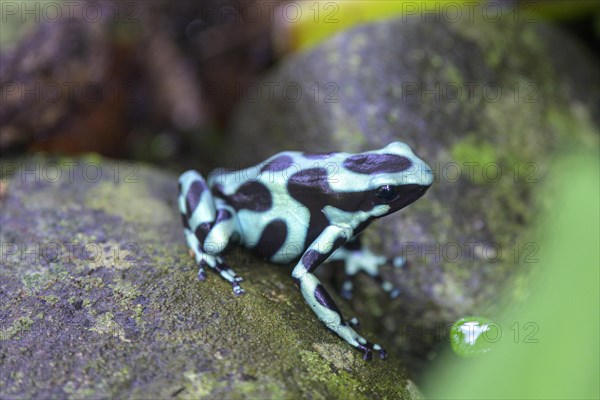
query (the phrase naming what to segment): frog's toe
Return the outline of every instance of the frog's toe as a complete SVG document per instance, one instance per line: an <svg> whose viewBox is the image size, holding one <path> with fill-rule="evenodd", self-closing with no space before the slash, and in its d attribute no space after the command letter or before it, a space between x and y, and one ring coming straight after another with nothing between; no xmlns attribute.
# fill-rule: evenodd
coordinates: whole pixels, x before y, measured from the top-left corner
<svg viewBox="0 0 600 400"><path fill-rule="evenodd" d="M393 299L397 298L400 294L401 293L400 289L393 285L391 282L384 279L380 276L374 276L373 279L379 284L383 291L384 291Z"/></svg>
<svg viewBox="0 0 600 400"><path fill-rule="evenodd" d="M342 284L341 291L340 289L340 294L344 299L349 300L353 297L353 284L351 280L350 279L346 279Z"/></svg>
<svg viewBox="0 0 600 400"><path fill-rule="evenodd" d="M394 268L401 268L407 265L407 261L405 257L401 256L396 256L398 257L394 257L391 261L391 265L392 264Z"/></svg>
<svg viewBox="0 0 600 400"><path fill-rule="evenodd" d="M225 263L221 258L217 263L215 267L215 269L223 278L232 283L235 282L240 282L243 280L240 276L236 274L234 270L229 267L227 263Z"/></svg>
<svg viewBox="0 0 600 400"><path fill-rule="evenodd" d="M385 280L381 280L380 284L383 290L393 299L397 298L400 294L400 289L394 286L391 282Z"/></svg>
<svg viewBox="0 0 600 400"><path fill-rule="evenodd" d="M360 327L360 323L358 319L355 317L353 317L347 321L348 325L353 326L351 327L356 328Z"/></svg>
<svg viewBox="0 0 600 400"><path fill-rule="evenodd" d="M234 281L232 284L235 295L237 296L245 294L245 290L236 282Z"/></svg>
<svg viewBox="0 0 600 400"><path fill-rule="evenodd" d="M387 352L379 345L366 341L363 343L358 345L358 349L363 352L363 359L366 360L371 360L372 358L372 354L373 350L378 352L381 359L385 359L387 356Z"/></svg>
<svg viewBox="0 0 600 400"><path fill-rule="evenodd" d="M197 276L199 281L205 281L206 279L206 275L204 269L201 267L198 272Z"/></svg>
<svg viewBox="0 0 600 400"><path fill-rule="evenodd" d="M206 279L205 267L210 267L210 266L206 261L202 260L201 260L198 265L198 270L197 277L199 281L205 281Z"/></svg>
<svg viewBox="0 0 600 400"><path fill-rule="evenodd" d="M364 346L359 346L359 348L362 352L363 350L363 360L368 361L372 360L372 350Z"/></svg>

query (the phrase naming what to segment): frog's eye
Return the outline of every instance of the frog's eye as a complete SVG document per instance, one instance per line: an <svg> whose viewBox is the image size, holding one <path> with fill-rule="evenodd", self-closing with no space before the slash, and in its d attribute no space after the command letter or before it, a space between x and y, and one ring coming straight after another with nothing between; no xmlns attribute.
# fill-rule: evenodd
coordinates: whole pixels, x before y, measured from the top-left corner
<svg viewBox="0 0 600 400"><path fill-rule="evenodd" d="M388 185L384 185L380 187L379 187L376 192L375 194L377 198L383 202L387 203L391 202L395 200L399 197L399 193L396 187Z"/></svg>

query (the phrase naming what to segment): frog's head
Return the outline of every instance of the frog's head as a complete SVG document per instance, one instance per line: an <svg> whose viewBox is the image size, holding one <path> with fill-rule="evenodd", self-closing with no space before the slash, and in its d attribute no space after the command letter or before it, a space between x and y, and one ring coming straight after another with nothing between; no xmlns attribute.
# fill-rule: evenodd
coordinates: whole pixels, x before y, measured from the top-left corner
<svg viewBox="0 0 600 400"><path fill-rule="evenodd" d="M401 142L394 142L379 150L357 154L349 157L343 163L344 168L354 173L355 181L362 181L362 185L366 186L363 191L366 195L362 198L361 210L371 210L371 215L376 218L384 216L399 210L414 202L424 194L433 182L433 174L430 168L424 161L417 157L407 145Z"/></svg>
<svg viewBox="0 0 600 400"><path fill-rule="evenodd" d="M357 154L339 153L317 154L303 154L298 164L308 166L301 169L290 177L286 184L289 195L309 209L311 217L311 229L318 233L326 224L336 224L340 226L352 226L356 232L361 230L372 220L394 212L410 204L422 196L433 182L433 175L429 166L416 156L406 144L399 142L394 142L381 149ZM316 224L313 220L321 222Z"/></svg>

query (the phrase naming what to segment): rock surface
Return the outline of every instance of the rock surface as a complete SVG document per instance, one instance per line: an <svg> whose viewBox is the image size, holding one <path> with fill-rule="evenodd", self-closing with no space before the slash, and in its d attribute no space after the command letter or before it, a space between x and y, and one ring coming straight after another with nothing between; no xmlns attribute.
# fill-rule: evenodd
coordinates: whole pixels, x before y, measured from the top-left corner
<svg viewBox="0 0 600 400"><path fill-rule="evenodd" d="M313 315L291 280L289 268L263 263L239 250L229 257L229 262L244 279L245 296L235 297L229 284L210 271L206 283L198 282L194 263L185 246L175 202L177 189L176 176L133 163L116 163L92 157L77 160L37 158L0 164L4 172L23 167L3 183L0 218L1 233L0 292L0 398L325 398L354 399L381 398L418 398L418 391L406 377L397 357L369 362L326 329Z"/></svg>
<svg viewBox="0 0 600 400"><path fill-rule="evenodd" d="M230 166L251 164L281 150L334 151L356 152L382 147L394 140L406 141L416 153L433 167L437 179L424 198L366 230L366 239L389 255L407 254L408 268L388 272L403 292L397 301L387 302L369 279L360 279L364 291L355 295L354 308L374 316L368 323L386 333L386 340L409 357L410 370L434 355L431 351L435 343L447 338L447 324L472 314L490 315L498 301L499 288L510 278L514 278L514 299L522 299L527 290L527 279L515 273L536 265L537 244L528 240L525 232L537 214L534 200L554 156L575 141L593 146L598 144L600 78L596 62L573 39L530 16L506 14L495 21L483 20L481 10L476 8L472 18L421 22L421 17L401 18L370 24L338 35L314 49L289 59L264 79L262 96L242 103L230 130L231 150L227 158Z"/></svg>

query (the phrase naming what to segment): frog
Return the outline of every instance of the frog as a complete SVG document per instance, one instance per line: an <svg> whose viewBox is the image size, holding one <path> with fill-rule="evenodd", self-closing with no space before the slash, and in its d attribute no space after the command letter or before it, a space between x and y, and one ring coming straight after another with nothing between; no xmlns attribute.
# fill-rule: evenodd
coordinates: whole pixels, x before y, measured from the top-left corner
<svg viewBox="0 0 600 400"><path fill-rule="evenodd" d="M352 278L361 271L374 278L391 297L397 297L400 291L388 281L381 278L380 269L391 262L389 258L375 253L361 243L360 235L371 222L400 210L422 197L433 183L432 169L403 142L395 141L380 149L356 153L335 152L319 153L296 151L285 151L275 154L259 164L239 170L220 168L210 173L205 180L197 170L186 171L179 178L178 203L187 244L193 254L198 270L197 279L205 281L207 268L214 271L231 284L235 296L246 293L240 284L243 280L226 261L226 253L236 246L245 247L263 259L272 263L293 265L291 276L307 304L326 327L360 352L365 360L371 360L374 352L384 359L388 354L381 345L367 340L357 332L358 322L356 318L345 320L338 306L314 272L320 265L336 261L344 263L346 278L342 285L342 296L348 299L352 294ZM406 261L401 255L393 259L394 267L401 267Z"/></svg>

